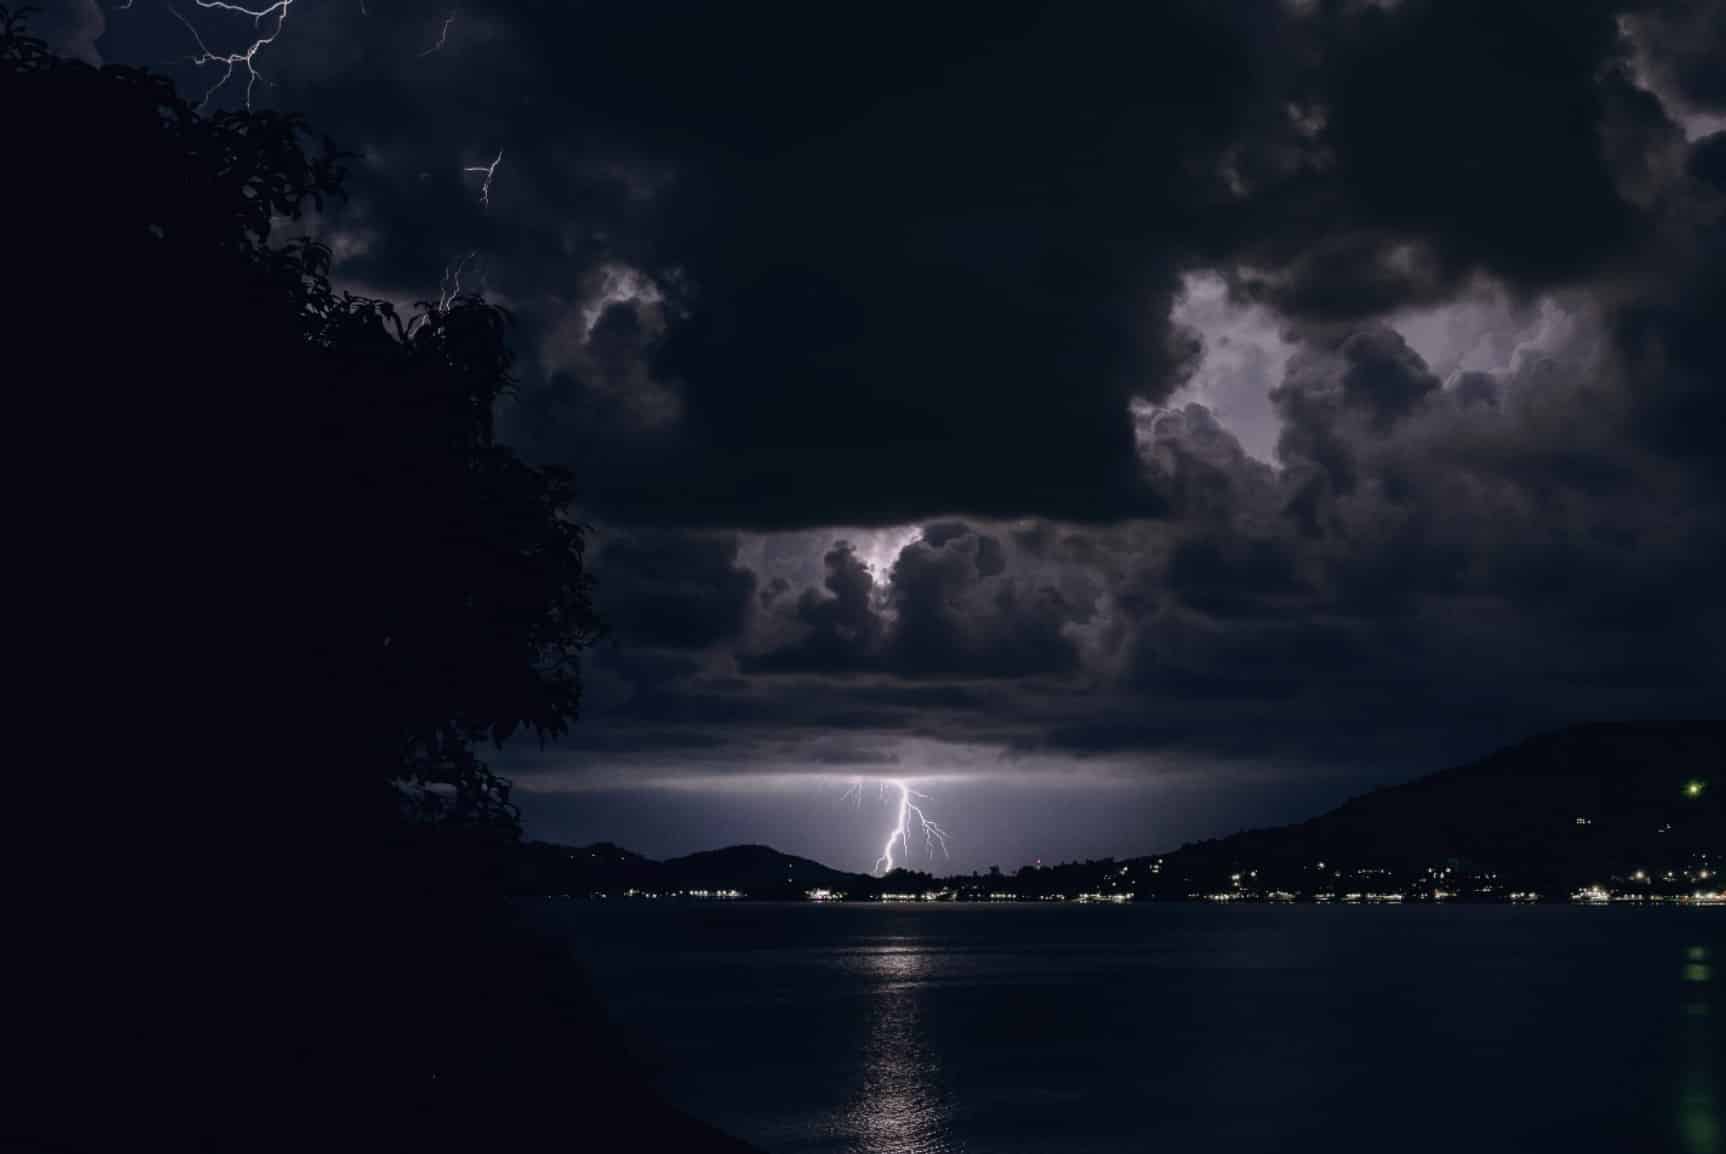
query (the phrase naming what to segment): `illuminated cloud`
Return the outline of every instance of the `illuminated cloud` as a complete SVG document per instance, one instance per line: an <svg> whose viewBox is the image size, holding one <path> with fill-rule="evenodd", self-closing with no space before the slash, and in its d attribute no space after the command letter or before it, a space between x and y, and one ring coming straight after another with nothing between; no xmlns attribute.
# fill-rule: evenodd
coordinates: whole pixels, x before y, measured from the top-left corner
<svg viewBox="0 0 1726 1154"><path fill-rule="evenodd" d="M1718 5L1525 4L1478 0L1259 4L1185 0L1095 14L999 6L984 26L957 8L855 21L840 42L817 41L809 7L463 6L443 51L423 56L447 8L400 27L351 5L295 6L255 102L300 110L358 152L349 200L313 224L336 251L340 280L400 302L426 299L467 252L515 315L521 382L499 425L527 455L575 468L611 639L589 657L584 720L560 747L504 752L536 831L641 844L804 837L852 776L939 780L956 855L1102 853L1234 828L1574 719L1717 712L1726 678L1726 603L1714 560L1724 554L1726 175ZM103 56L147 61L186 54L182 27L110 13ZM881 845L868 829L846 861L865 869ZM678 795L664 819L631 788ZM501 154L487 206L476 172ZM802 790L744 787L809 774ZM212 78L182 66L196 96Z"/></svg>

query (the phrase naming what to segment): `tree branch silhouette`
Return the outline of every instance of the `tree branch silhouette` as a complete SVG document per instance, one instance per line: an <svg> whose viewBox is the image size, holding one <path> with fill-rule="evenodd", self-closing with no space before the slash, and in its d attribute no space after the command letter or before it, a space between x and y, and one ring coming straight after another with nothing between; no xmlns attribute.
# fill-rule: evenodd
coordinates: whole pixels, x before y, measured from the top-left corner
<svg viewBox="0 0 1726 1154"><path fill-rule="evenodd" d="M405 323L393 305L335 289L330 249L312 239L281 240L281 226L344 196L344 155L326 137L316 149L299 117L249 109L201 115L164 79L142 70L61 60L26 32L25 12L0 8L0 103L20 166L0 196L15 235L9 278L29 294L10 314L36 347L73 365L39 395L55 421L84 419L103 467L121 470L156 510L154 524L120 527L118 535L160 567L137 575L173 627L150 642L228 668L238 622L247 622L254 676L315 720L332 775L365 785L377 815L519 833L508 787L476 752L525 732L544 740L564 734L580 710L579 652L600 635L585 565L585 527L567 515L577 490L568 470L532 466L497 439L494 410L513 388L510 314L469 293L439 306L423 300ZM243 697L230 712L238 731L268 732L271 709ZM221 684L199 688L213 700L236 690Z"/></svg>

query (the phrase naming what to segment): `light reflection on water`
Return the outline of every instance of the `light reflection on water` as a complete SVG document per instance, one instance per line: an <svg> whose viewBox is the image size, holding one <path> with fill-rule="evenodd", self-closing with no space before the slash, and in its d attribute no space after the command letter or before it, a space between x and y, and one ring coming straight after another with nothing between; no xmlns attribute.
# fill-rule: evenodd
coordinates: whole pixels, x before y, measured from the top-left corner
<svg viewBox="0 0 1726 1154"><path fill-rule="evenodd" d="M1718 1154L1721 1143L1721 1126L1717 1098L1717 1080L1714 1068L1715 1052L1706 988L1712 977L1708 947L1698 945L1687 948L1683 976L1690 988L1684 1004L1684 1059L1680 1085L1678 1129L1687 1154Z"/></svg>
<svg viewBox="0 0 1726 1154"><path fill-rule="evenodd" d="M842 1112L834 1137L864 1151L903 1151L907 1154L946 1154L963 1149L947 1140L947 1113L942 1099L940 1066L921 1024L922 1002L931 966L928 950L905 945L885 945L855 952L846 968L866 984L868 1030L861 1057L861 1077Z"/></svg>
<svg viewBox="0 0 1726 1154"><path fill-rule="evenodd" d="M1560 1154L1724 1154L1717 966L1726 942L1726 917L1715 911L1472 908L950 907L901 910L758 905L709 911L587 906L577 943L613 1013L660 1069L663 1089L675 1103L774 1154L1120 1154L1145 1150L1251 1154L1291 1151L1554 1151Z"/></svg>

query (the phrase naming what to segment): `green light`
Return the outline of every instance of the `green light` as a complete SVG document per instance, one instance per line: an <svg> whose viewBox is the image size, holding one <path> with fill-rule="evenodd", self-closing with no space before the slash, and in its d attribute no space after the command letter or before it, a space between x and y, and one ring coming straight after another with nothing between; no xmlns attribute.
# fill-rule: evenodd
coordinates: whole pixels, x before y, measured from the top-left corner
<svg viewBox="0 0 1726 1154"><path fill-rule="evenodd" d="M1687 797L1694 798L1699 797L1703 792L1705 787L1703 782L1699 780L1691 780L1686 784L1684 792Z"/></svg>

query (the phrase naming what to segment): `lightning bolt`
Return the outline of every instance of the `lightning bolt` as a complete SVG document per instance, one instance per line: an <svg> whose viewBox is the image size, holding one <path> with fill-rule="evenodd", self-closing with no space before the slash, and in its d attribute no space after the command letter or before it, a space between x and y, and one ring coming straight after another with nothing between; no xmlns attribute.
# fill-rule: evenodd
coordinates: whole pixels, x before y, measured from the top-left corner
<svg viewBox="0 0 1726 1154"><path fill-rule="evenodd" d="M876 859L873 867L886 877L895 867L894 852L896 843L903 848L907 860L912 852L909 837L915 822L923 836L927 853L931 859L938 845L945 858L949 856L947 850L947 832L937 823L929 819L917 802L929 800L928 795L914 790L905 780L891 779L880 782L883 794L890 788L898 792L897 822L888 834L881 856ZM857 787L860 797L861 785L858 781Z"/></svg>
<svg viewBox="0 0 1726 1154"><path fill-rule="evenodd" d="M427 56L440 50L446 45L448 32L456 16L456 11L452 10L443 22L436 42L418 54L422 57Z"/></svg>
<svg viewBox="0 0 1726 1154"><path fill-rule="evenodd" d="M421 302L427 307L413 318L407 327L407 332L410 337L415 330L435 317L448 312L459 297L463 296L461 278L469 263L477 258L477 250L472 250L446 266L440 279L439 298L434 306L429 302ZM485 274L482 269L482 286Z"/></svg>
<svg viewBox="0 0 1726 1154"><path fill-rule="evenodd" d="M477 250L473 250L462 257L452 266L448 266L440 282L440 298L437 312L447 312L457 297L461 296L461 275L467 263L477 257Z"/></svg>
<svg viewBox="0 0 1726 1154"><path fill-rule="evenodd" d="M468 166L463 168L463 173L485 173L481 189L481 205L489 208L489 197L495 170L501 160L501 149L490 165Z"/></svg>
<svg viewBox="0 0 1726 1154"><path fill-rule="evenodd" d="M203 111L211 99L233 76L235 66L244 64L248 76L245 98L246 107L250 110L253 89L260 76L256 68L255 59L260 50L274 42L283 29L293 0L276 0L263 8L253 9L221 0L193 0L200 9L232 12L251 17L254 31L258 31L263 19L274 17L274 25L268 35L259 35L244 51L235 53L218 53L211 51L194 25L177 9L169 4L168 9L191 33L200 51L190 59L197 68L212 64L224 65L224 70L217 82L208 89L198 107L199 112Z"/></svg>

